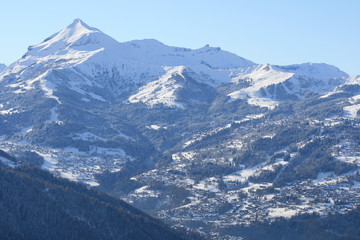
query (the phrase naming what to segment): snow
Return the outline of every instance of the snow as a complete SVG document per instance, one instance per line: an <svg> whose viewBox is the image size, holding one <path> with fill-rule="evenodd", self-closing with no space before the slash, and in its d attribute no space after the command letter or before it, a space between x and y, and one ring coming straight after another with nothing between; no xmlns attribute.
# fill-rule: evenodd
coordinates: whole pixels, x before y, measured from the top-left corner
<svg viewBox="0 0 360 240"><path fill-rule="evenodd" d="M272 187L272 183L261 183L257 184L253 183L249 183L249 186L244 188L242 188L242 190L247 192L250 193L248 192L253 192L259 189L265 189L271 187Z"/></svg>
<svg viewBox="0 0 360 240"><path fill-rule="evenodd" d="M56 85L53 83L49 81L46 81L44 78L48 72L48 71L39 78L41 79L40 81L42 90L45 92L45 96L49 98L55 99L57 102L57 103L61 104L61 103L58 97L54 95L54 90L56 89Z"/></svg>
<svg viewBox="0 0 360 240"><path fill-rule="evenodd" d="M285 208L269 208L269 217L273 218L282 217L286 218L290 218L298 213L298 210Z"/></svg>
<svg viewBox="0 0 360 240"><path fill-rule="evenodd" d="M296 64L284 66L275 66L278 68L285 71L300 75L308 76L315 79L323 80L325 81L330 79L345 78L349 77L350 76L336 67L328 64L322 63L304 63L302 64Z"/></svg>
<svg viewBox="0 0 360 240"><path fill-rule="evenodd" d="M290 79L296 88L290 90L283 85L284 89L291 94L296 94L299 89L306 88L307 81L313 81L310 91L321 92L333 89L336 84L343 83L348 75L332 65L309 63L285 66L257 65L250 61L216 47L205 46L198 49L191 49L167 46L156 40L151 39L137 40L121 43L108 36L99 30L89 26L79 19L75 19L69 26L56 33L41 43L30 47L24 57L8 67L5 71L0 74L0 81L5 76L12 74L17 76L16 83L11 84L11 87L18 88L14 92L21 94L35 87L39 84L46 97L55 99L60 104L59 98L55 96L58 82L51 79L53 71L72 71L75 77L62 84L83 95L80 101L89 102L91 98L101 101L108 102L105 98L89 90L93 87L104 88L109 87L112 94L121 96L122 92L127 90L133 86L142 86L127 99L129 103L143 102L150 107L160 104L176 108L185 108L184 104L178 101L177 92L184 87L183 83L184 79L183 72L187 70L187 74L196 76L196 81L215 87L230 81L234 83L248 83L248 87L229 93L232 99L246 99L249 104L272 109L278 105L278 101L270 96L266 89L271 85L279 85ZM121 86L116 90L108 85L108 79L116 79ZM349 84L358 82L358 75L347 80ZM352 114L359 106L348 109ZM265 89L266 96L261 95L261 89Z"/></svg>
<svg viewBox="0 0 360 240"><path fill-rule="evenodd" d="M33 127L31 126L32 127L23 128L21 132L20 131L21 135L22 135L26 134L32 131L33 131Z"/></svg>
<svg viewBox="0 0 360 240"><path fill-rule="evenodd" d="M244 143L240 140L235 140L235 139L227 143L227 147L226 145L227 148L240 149L244 146Z"/></svg>
<svg viewBox="0 0 360 240"><path fill-rule="evenodd" d="M349 163L353 164L357 164L360 165L360 156L352 156L342 155L335 158L340 161Z"/></svg>
<svg viewBox="0 0 360 240"><path fill-rule="evenodd" d="M99 185L99 183L93 178L85 177L85 178L79 173L77 173L73 170L69 170L67 171L61 171L59 172L61 177L66 178L72 181L77 182L81 181L82 182L92 187L100 186Z"/></svg>
<svg viewBox="0 0 360 240"><path fill-rule="evenodd" d="M277 84L282 83L294 76L294 73L284 72L274 69L270 64L265 64L263 65L251 66L244 70L236 77L232 78L231 82L238 83L245 82L251 85L250 86L234 92L228 94L231 98L236 99L244 99L249 98L248 103L254 105L262 107L266 107L272 109L278 105L278 103L268 98L261 97L259 91L263 88L265 88L273 84Z"/></svg>
<svg viewBox="0 0 360 240"><path fill-rule="evenodd" d="M190 151L186 152L181 152L173 154L172 157L173 161L178 162L183 162L181 161L186 160L190 161L194 159L194 156L197 154L193 151Z"/></svg>
<svg viewBox="0 0 360 240"><path fill-rule="evenodd" d="M105 35L101 33L98 29L90 27L83 22L79 19L75 19L74 22L67 27L56 34L55 34L38 45L32 46L30 51L35 55L40 56L47 56L50 54L60 54L64 52L62 51L68 49L71 47L81 49L82 46L86 45L86 50L89 50L90 47L92 51L93 50L97 50L99 46L96 37L102 38L102 40L109 42L116 42L115 40L111 40L108 36L105 40L104 37ZM81 50L80 52L76 52L81 55ZM87 37L92 36L89 38Z"/></svg>
<svg viewBox="0 0 360 240"><path fill-rule="evenodd" d="M42 166L42 168L50 171L54 171L58 162L50 153L45 153L37 151L35 151L36 153L44 158L44 162Z"/></svg>
<svg viewBox="0 0 360 240"><path fill-rule="evenodd" d="M19 113L22 111L12 108L4 110L1 110L0 111L0 115L10 115L18 113ZM0 108L1 109L1 106Z"/></svg>
<svg viewBox="0 0 360 240"><path fill-rule="evenodd" d="M111 171L118 169L123 165L124 161L128 161L128 159L117 158L117 156L110 157L106 155L100 156L93 156L85 152L81 152L77 149L68 147L69 148L57 149L31 145L30 143L24 144L18 142L4 141L0 143L1 150L2 149L9 152L22 150L26 151L30 150L35 152L44 158L44 162L41 167L52 172L57 176L61 176L69 179L73 181L78 181L83 182L91 186L97 186L99 185L94 176L106 170ZM30 131L33 128L30 127L22 129L22 133ZM102 158L106 158L104 162Z"/></svg>
<svg viewBox="0 0 360 240"><path fill-rule="evenodd" d="M150 197L157 197L158 195L158 193L152 190L148 189L150 187L148 186L145 186L141 187L135 190L133 194L137 194L146 195Z"/></svg>
<svg viewBox="0 0 360 240"><path fill-rule="evenodd" d="M147 39L143 40L137 40L124 43L124 44L132 53L135 58L143 58L146 62L164 66L178 66L185 65L199 68L204 67L208 69L231 69L249 66L255 64L252 62L242 58L234 54L224 51L219 48L217 48L206 46L202 48L193 50L184 48L166 46L158 41L151 39Z"/></svg>
<svg viewBox="0 0 360 240"><path fill-rule="evenodd" d="M271 100L267 98L263 98L259 97L253 95L248 101L249 104L270 109L271 110L276 109L274 108L278 106L278 101Z"/></svg>
<svg viewBox="0 0 360 240"><path fill-rule="evenodd" d="M251 115L247 115L243 118L240 120L235 121L233 122L239 124L241 123L252 120L261 118L265 116L265 114L255 114Z"/></svg>
<svg viewBox="0 0 360 240"><path fill-rule="evenodd" d="M99 141L106 142L107 140L107 139L100 137L90 132L84 132L82 133L73 134L72 137L72 138L76 140L81 140L93 142Z"/></svg>
<svg viewBox="0 0 360 240"><path fill-rule="evenodd" d="M61 121L59 121L58 116L59 116L57 112L56 113L57 107L54 107L50 109L50 117L49 121L52 122L53 122L57 124L63 124L63 122Z"/></svg>
<svg viewBox="0 0 360 240"><path fill-rule="evenodd" d="M23 90L30 89L35 82L40 81L41 88L45 91L46 96L53 98L58 101L58 100L53 94L55 85L47 80L45 79L53 70L67 68L81 64L104 49L102 44L108 44L106 45L116 44L117 42L94 28L89 27L80 20L75 20L71 25L37 45L29 47L29 51L24 56L24 57L8 67L1 75L4 76L11 74L16 73L19 79L17 87L22 86ZM21 81L22 79L26 81Z"/></svg>
<svg viewBox="0 0 360 240"><path fill-rule="evenodd" d="M213 177L201 181L197 184L192 186L194 187L192 188L205 191L215 192L219 192L218 183L217 178Z"/></svg>
<svg viewBox="0 0 360 240"><path fill-rule="evenodd" d="M301 64L285 66L273 66L268 64L260 65L256 65L241 69L234 73L231 82L240 84L241 83L247 83L249 86L228 94L232 99L247 99L248 103L254 105L271 109L274 109L279 103L267 92L267 88L272 85L281 85L286 92L298 96L299 91L302 89L306 89L316 93L320 93L332 91L339 85L344 83L348 75L337 68L333 66L325 64L320 64L304 63L306 64ZM292 90L282 83L289 81L292 86Z"/></svg>
<svg viewBox="0 0 360 240"><path fill-rule="evenodd" d="M66 178L72 181L78 181L78 175L71 172L62 172L60 173L61 177Z"/></svg>
<svg viewBox="0 0 360 240"><path fill-rule="evenodd" d="M357 118L357 113L360 109L360 95L356 95L350 98L349 99L349 103L352 104L343 108L344 112L344 118L348 118L353 119Z"/></svg>
<svg viewBox="0 0 360 240"><path fill-rule="evenodd" d="M41 43L30 47L28 51L23 58L12 64L0 75L0 82L4 76L12 75L16 76L16 83L11 86L17 89L13 92L23 93L40 85L46 96L54 99L59 103L61 102L54 94L59 83L49 79L49 76L53 78L52 73L59 70L76 72L77 78L62 84L84 95L83 101L88 101L88 97L102 101L106 101L103 97L89 91L89 86L106 87L107 79L116 79L125 86L150 84L143 88L131 98L130 102L144 101L151 105L162 103L180 108L184 106L176 102L175 91L180 85L170 77L175 72L181 74L181 69L185 66L198 76L198 81L216 86L230 80L231 69L249 66L255 64L238 56L220 49L208 46L196 50L167 46L153 39L138 40L120 43L95 28L89 26L79 19L75 19L73 23L45 40ZM110 90L120 95L123 88ZM152 96L146 97L151 92Z"/></svg>
<svg viewBox="0 0 360 240"><path fill-rule="evenodd" d="M150 125L145 127L148 129L157 130L163 129L167 129L167 127L163 127L158 125Z"/></svg>
<svg viewBox="0 0 360 240"><path fill-rule="evenodd" d="M280 166L288 164L288 162L284 161L281 159L276 159L274 163L270 164L266 162L253 166L254 167L244 169L236 172L232 174L227 175L223 177L223 180L229 182L242 182L247 181L250 176L254 176L259 174L263 171L274 171L275 166Z"/></svg>
<svg viewBox="0 0 360 240"><path fill-rule="evenodd" d="M250 168L244 169L229 175L223 177L223 180L226 182L242 182L247 181L248 178L253 175L260 166L262 164L260 164Z"/></svg>
<svg viewBox="0 0 360 240"><path fill-rule="evenodd" d="M178 66L180 67L167 68L166 74L162 76L157 80L151 82L140 88L137 93L129 97L129 102L135 103L140 101L150 106L153 106L159 104L164 104L165 106L183 108L185 107L177 101L176 91L180 88L182 88L182 84L177 81L176 77L178 76L184 79L182 73L184 69L184 66Z"/></svg>
<svg viewBox="0 0 360 240"><path fill-rule="evenodd" d="M91 82L87 77L82 74L81 74L73 69L72 68L73 72L77 75L71 75L72 79L73 80L69 82L69 88L74 91L91 98L97 100L104 102L106 102L106 101L103 97L96 94L92 92L82 89L82 87L87 86L92 86L92 84L96 85L96 84ZM80 101L91 102L91 100L85 97L82 97ZM101 88L101 84L100 86L96 86Z"/></svg>
<svg viewBox="0 0 360 240"><path fill-rule="evenodd" d="M333 176L334 176L334 172L320 172L315 180L313 180L313 183L316 184L320 185L325 184L327 183L329 178Z"/></svg>
<svg viewBox="0 0 360 240"><path fill-rule="evenodd" d="M137 193L142 193L147 191L147 188L150 186L144 186L142 187L141 187L135 190L134 192Z"/></svg>
<svg viewBox="0 0 360 240"><path fill-rule="evenodd" d="M343 118L353 119L357 118L357 113L360 109L360 95L358 94L348 98L350 105L343 108L344 112ZM345 82L341 82L344 83L340 85L332 91L329 92L321 96L320 98L327 98L335 94L344 92L341 88L342 86L351 85L359 85L360 83L360 76L358 75L354 75L356 76L351 76L345 79Z"/></svg>
<svg viewBox="0 0 360 240"><path fill-rule="evenodd" d="M92 187L96 187L100 185L99 183L94 180L84 180L81 182L85 182L83 183L90 185Z"/></svg>
<svg viewBox="0 0 360 240"><path fill-rule="evenodd" d="M343 108L344 112L344 117L347 118L353 119L357 118L357 114L360 109L360 104L357 104L353 105L347 106Z"/></svg>
<svg viewBox="0 0 360 240"><path fill-rule="evenodd" d="M294 73L284 72L278 70L273 68L270 64L265 64L263 65L252 66L247 69L251 72L246 74L241 74L237 77L234 78L230 81L240 83L238 82L245 81L251 83L251 86L244 92L253 92L257 91L262 88L266 87L272 84L276 84L281 83L290 78L294 75Z"/></svg>
<svg viewBox="0 0 360 240"><path fill-rule="evenodd" d="M321 98L327 98L335 94L344 92L345 91L341 90L341 86L352 85L359 85L360 83L360 75L356 75L345 78L345 81L342 81L340 85L332 91L329 92L320 97ZM358 95L356 96L354 96L349 99L349 100L353 104L355 99L360 99L360 96Z"/></svg>
<svg viewBox="0 0 360 240"><path fill-rule="evenodd" d="M352 75L354 76L350 76L346 81L346 85L359 85L360 83L360 75Z"/></svg>

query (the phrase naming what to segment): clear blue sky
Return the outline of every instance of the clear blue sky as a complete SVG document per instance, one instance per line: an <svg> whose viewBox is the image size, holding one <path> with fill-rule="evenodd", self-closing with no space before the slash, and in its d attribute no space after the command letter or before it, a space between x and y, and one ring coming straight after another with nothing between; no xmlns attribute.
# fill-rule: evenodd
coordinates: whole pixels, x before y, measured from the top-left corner
<svg viewBox="0 0 360 240"><path fill-rule="evenodd" d="M47 37L70 24L76 18L80 18L89 25L96 27L121 42L135 39L154 38L168 45L183 47L196 48L209 44L237 54L257 63L286 64L309 62L325 62L336 66L350 74L360 74L360 0L211 0L106 0L102 1L94 0L64 0L60 1L38 0L27 1L13 0L2 2L0 18L1 29L0 48L0 62L9 64L22 56L29 45L37 44Z"/></svg>

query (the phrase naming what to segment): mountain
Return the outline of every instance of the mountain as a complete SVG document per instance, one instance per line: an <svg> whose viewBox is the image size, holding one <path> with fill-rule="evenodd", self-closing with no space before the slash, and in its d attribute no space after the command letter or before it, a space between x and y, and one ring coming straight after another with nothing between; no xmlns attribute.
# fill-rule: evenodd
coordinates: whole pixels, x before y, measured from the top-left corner
<svg viewBox="0 0 360 240"><path fill-rule="evenodd" d="M11 168L0 165L0 192L1 200L0 235L1 239L158 239L189 239L157 220L143 213L120 200L99 192L89 189L84 185L71 182L65 179L57 178L49 173L34 167L26 166ZM8 161L16 160L0 150L0 155L6 156Z"/></svg>
<svg viewBox="0 0 360 240"><path fill-rule="evenodd" d="M145 40L120 43L95 28L90 27L77 18L73 23L64 29L46 39L40 44L29 47L29 51L18 61L10 65L2 77L4 82L11 81L10 87L14 88L19 93L39 83L43 92L50 98L58 99L55 93L58 86L65 87L89 98L106 102L111 100L117 102L122 100L121 96L123 92L133 88L138 84L143 84L160 77L166 73L169 67L187 66L198 74L202 74L207 83L218 84L218 81L225 81L219 75L225 75L220 73L219 69L228 69L252 65L252 62L220 49L207 46L203 48L195 50L167 46L155 40ZM68 78L61 78L61 73L65 74Z"/></svg>
<svg viewBox="0 0 360 240"><path fill-rule="evenodd" d="M359 76L350 76L336 67L322 63L307 63L282 66L267 64L257 64L221 49L208 46L198 49L190 49L167 46L153 39L139 40L120 43L78 19L67 27L38 44L30 47L26 54L0 74L0 147L12 154L59 176L84 183L123 199L135 206L174 225L194 229L212 239L240 239L246 236L244 227L271 223L283 217L290 222L293 217L316 213L323 215L348 213L360 205L359 175L360 167L359 129L360 83ZM257 230L250 229L256 238Z"/></svg>
<svg viewBox="0 0 360 240"><path fill-rule="evenodd" d="M250 105L251 104L273 108L278 104L278 100L294 99L303 98L306 92L318 93L322 94L331 91L341 84L344 84L345 79L349 77L346 73L333 66L325 64L319 64L305 63L307 64L302 64L286 66L273 66L268 64L253 66L239 72L232 80L235 84L248 84L249 86L245 87L240 90L233 92L228 95L232 98L247 98Z"/></svg>
<svg viewBox="0 0 360 240"><path fill-rule="evenodd" d="M6 122L0 132L7 140L52 147L60 150L61 155L80 150L93 156L106 155L111 159L118 158L102 168L113 167L113 163L119 168L126 162L140 159L148 165L153 164L151 159L158 154L140 128L129 119L134 108L142 108L140 104L182 107L191 104L208 105L216 95L215 87L228 79L232 68L252 65L252 62L220 49L207 46L196 50L167 46L155 40L140 40L120 43L95 28L90 27L77 18L72 24L46 39L41 43L30 47L21 59L10 65L0 76L0 85L3 90L0 95L1 119ZM142 152L138 150L138 146L149 150ZM122 103L141 103L131 105Z"/></svg>
<svg viewBox="0 0 360 240"><path fill-rule="evenodd" d="M183 66L178 67L173 67L168 69L166 74L160 77L159 79L146 84L139 89L137 93L129 97L128 101L131 103L141 102L151 107L155 105L161 104L165 106L172 107L185 108L187 102L210 102L216 97L216 90L212 87L204 83L200 82L201 76L198 75L191 70L187 69Z"/></svg>

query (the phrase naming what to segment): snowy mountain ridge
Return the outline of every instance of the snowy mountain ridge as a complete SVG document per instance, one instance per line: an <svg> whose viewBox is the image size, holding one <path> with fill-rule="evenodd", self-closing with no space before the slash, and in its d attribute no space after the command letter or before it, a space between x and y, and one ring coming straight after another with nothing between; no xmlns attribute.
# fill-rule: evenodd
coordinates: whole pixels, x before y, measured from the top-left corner
<svg viewBox="0 0 360 240"><path fill-rule="evenodd" d="M231 82L238 84L245 84L246 86L240 90L227 94L234 99L247 99L248 103L251 104L263 107L267 107L272 109L278 105L278 99L302 97L302 91L308 91L323 94L333 90L340 85L345 83L349 75L333 66L326 64L321 64L305 63L303 64L297 64L286 66L279 66L267 64L251 66L240 71L232 78Z"/></svg>
<svg viewBox="0 0 360 240"><path fill-rule="evenodd" d="M90 27L79 19L75 19L73 23L59 32L46 39L41 43L37 45L29 47L29 51L18 61L10 65L0 78L15 74L17 78L26 79L40 77L49 68L53 70L71 68L75 68L88 78L98 78L100 74L106 74L105 78L111 78L116 77L125 81L129 81L137 83L145 83L165 73L164 66L178 66L182 65L193 66L199 71L205 70L205 74L213 72L210 68L219 69L227 69L252 65L251 61L246 60L231 53L223 51L218 48L212 48L207 46L203 48L195 50L167 46L155 40L138 40L122 43L120 43L95 28Z"/></svg>
<svg viewBox="0 0 360 240"><path fill-rule="evenodd" d="M277 91L292 97L301 97L301 92L305 90L320 93L331 91L339 84L343 84L348 75L332 65L310 63L280 66L266 64L259 65L226 51L207 45L199 49L191 49L167 46L154 39L137 40L120 43L97 29L89 26L79 19L75 19L73 23L46 39L41 43L30 47L27 53L19 60L8 67L0 76L0 81L9 82L7 86L12 88L14 93L24 93L28 90L40 86L45 95L56 99L57 86L64 86L82 95L86 98L104 102L113 101L143 102L151 107L155 104L162 104L169 107L181 106L174 91L179 87L168 81L169 69L178 69L185 68L196 76L196 82L213 87L217 87L224 83L245 84L245 88L227 93L233 99L247 99L249 104L271 108L277 106L279 97ZM162 90L158 90L154 93L154 86L161 86ZM274 85L279 89L268 89ZM59 77L57 71L62 75L69 77ZM103 92L110 92L110 95Z"/></svg>
<svg viewBox="0 0 360 240"><path fill-rule="evenodd" d="M128 102L133 103L142 102L151 107L161 104L168 107L175 107L183 109L185 108L187 103L196 102L209 102L212 98L213 93L215 90L206 83L208 79L202 75L196 74L191 68L184 66L178 66L176 67L165 67L166 73L156 80L150 82L139 88L137 92L129 97Z"/></svg>
<svg viewBox="0 0 360 240"><path fill-rule="evenodd" d="M136 102L143 102L149 106L153 106L160 103L171 107L177 107L184 108L180 103L176 102L176 98L175 91L183 86L176 81L175 77L177 76L184 80L182 73L184 70L184 66L169 68L166 74L162 76L157 80L151 82L147 84L139 89L138 93L135 94L129 97L129 102L135 103Z"/></svg>

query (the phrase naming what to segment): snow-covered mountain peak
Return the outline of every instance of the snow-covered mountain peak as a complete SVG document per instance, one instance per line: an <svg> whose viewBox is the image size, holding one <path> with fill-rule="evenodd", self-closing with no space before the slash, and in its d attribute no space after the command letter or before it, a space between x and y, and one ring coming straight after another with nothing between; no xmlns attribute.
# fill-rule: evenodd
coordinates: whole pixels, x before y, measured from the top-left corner
<svg viewBox="0 0 360 240"><path fill-rule="evenodd" d="M295 74L287 71L284 71L269 64L263 64L261 65L257 65L251 66L247 68L239 69L239 74L238 76L233 78L232 81L233 82L247 81L251 81L251 85L256 86L258 86L255 88L260 88L266 86L266 85L275 84L283 81L287 79L288 79L294 75Z"/></svg>
<svg viewBox="0 0 360 240"><path fill-rule="evenodd" d="M196 50L201 51L219 51L222 49L219 47L212 47L208 44L205 45L205 46L198 49Z"/></svg>
<svg viewBox="0 0 360 240"><path fill-rule="evenodd" d="M254 105L265 107L272 109L278 105L277 101L271 99L261 95L261 90L266 88L272 85L280 84L293 77L295 73L286 72L281 70L274 67L269 64L264 64L262 65L251 66L247 68L239 69L239 72L237 76L232 78L231 82L238 84L244 84L246 87L228 94L228 96L234 99L248 99L248 103Z"/></svg>
<svg viewBox="0 0 360 240"><path fill-rule="evenodd" d="M179 81L186 79L183 75L184 69L185 71L185 66L177 66L175 67L163 67L166 73L158 79L147 84L140 88L137 93L129 97L128 101L131 103L142 102L150 106L153 106L159 104L163 104L170 107L176 107L183 108L183 104L177 102L176 91L183 86Z"/></svg>
<svg viewBox="0 0 360 240"><path fill-rule="evenodd" d="M29 47L29 51L19 60L10 66L3 75L10 75L16 73L22 73L18 77L25 78L36 78L51 68L51 70L72 68L76 67L78 72L79 71L92 79L103 79L98 81L104 82L109 80L118 81L117 85L124 86L123 81L131 81L130 85L134 83L139 84L147 83L156 79L166 73L164 66L176 67L177 66L185 66L190 67L193 71L202 76L206 83L213 85L217 85L230 80L229 76L231 69L246 67L254 64L254 63L229 52L208 46L198 49L192 49L168 46L154 39L137 40L121 43L106 35L96 28L91 27L79 19L75 19L70 25L46 39L42 43Z"/></svg>
<svg viewBox="0 0 360 240"><path fill-rule="evenodd" d="M173 67L164 67L164 70L167 72L166 75L169 76L176 74L178 75L182 75L183 72L187 70L186 66L177 66Z"/></svg>
<svg viewBox="0 0 360 240"><path fill-rule="evenodd" d="M141 87L136 94L129 97L128 102L131 103L142 102L147 105L152 107L161 104L170 107L185 108L187 103L196 102L205 102L212 98L213 92L212 88L206 84L204 84L194 80L194 79L198 80L200 76L199 76L191 69L185 66L176 66L174 67L163 67L166 73L158 79L148 83Z"/></svg>
<svg viewBox="0 0 360 240"><path fill-rule="evenodd" d="M144 39L142 40L134 40L126 42L128 44L129 44L134 47L139 48L146 48L151 47L149 48L158 47L165 47L165 45L159 41L155 39Z"/></svg>
<svg viewBox="0 0 360 240"><path fill-rule="evenodd" d="M274 66L283 71L290 72L294 73L298 75L303 75L317 79L322 80L334 79L339 78L347 78L349 74L347 74L336 67L328 64L322 63L304 63L302 64L296 64L284 66Z"/></svg>
<svg viewBox="0 0 360 240"><path fill-rule="evenodd" d="M10 87L16 93L24 93L29 90L41 88L41 89L47 97L51 91L51 97L54 98L54 86L63 85L67 87L73 88L74 84L81 85L87 84L91 86L96 83L90 81L82 76L69 78L72 81L63 81L50 76L57 70L65 69L72 71L72 68L82 65L82 69L89 70L91 74L91 66L82 63L87 62L91 58L106 49L111 53L119 48L120 43L95 28L90 27L79 19L75 19L70 25L49 37L39 44L29 47L28 52L20 59L11 65L4 71L0 75L0 81L4 82L5 86ZM98 65L104 65L102 60L104 56L95 59L89 64ZM48 86L52 86L50 91ZM108 60L109 63L114 60Z"/></svg>
<svg viewBox="0 0 360 240"><path fill-rule="evenodd" d="M91 27L79 19L75 19L70 25L45 40L41 43L30 47L28 52L19 60L10 66L0 74L0 81L5 80L4 85L12 88L14 92L22 93L40 86L54 86L65 87L88 97L100 94L98 99L104 99L121 102L128 98L130 102L144 102L152 105L160 103L175 106L181 101L186 102L183 97L192 98L189 94L191 87L198 88L201 93L209 92L203 85L214 88L231 81L236 87L227 93L231 98L249 99L249 103L271 108L275 106L274 102L268 105L268 98L275 101L295 95L301 97L303 92L308 91L320 93L331 91L337 86L344 83L348 75L337 68L326 64L307 63L285 66L279 66L267 64L258 65L237 55L209 45L196 49L168 46L154 39L136 40L120 43L96 28ZM46 87L42 87L45 93L49 93ZM146 98L145 93L152 96Z"/></svg>
<svg viewBox="0 0 360 240"><path fill-rule="evenodd" d="M251 66L256 64L253 62L238 56L237 55L227 51L222 50L220 47L211 47L207 45L203 47L198 49L192 50L192 54L194 58L198 58L201 63L202 64L212 69L230 69L241 68Z"/></svg>
<svg viewBox="0 0 360 240"><path fill-rule="evenodd" d="M237 69L233 75L231 82L246 86L241 89L233 92L229 94L230 97L236 99L248 99L248 103L255 105L273 108L277 105L279 99L295 99L302 96L303 93L308 91L321 94L333 91L338 86L344 83L348 77L346 73L331 65L320 63L304 63L285 66L271 65L270 64L256 65L245 68Z"/></svg>
<svg viewBox="0 0 360 240"><path fill-rule="evenodd" d="M37 45L29 47L28 55L47 56L51 54L57 54L62 55L66 51L71 49L85 51L91 51L99 49L108 46L112 44L117 44L118 42L110 37L106 35L99 30L95 28L89 26L79 19L75 19L71 24L57 33L44 40L43 42Z"/></svg>
<svg viewBox="0 0 360 240"><path fill-rule="evenodd" d="M97 29L89 26L79 19L75 19L70 25L49 37L39 44L29 47L27 53L20 59L16 62L10 65L7 70L3 73L4 76L18 73L22 73L16 76L19 79L36 79L40 76L45 77L43 74L49 70L61 69L76 66L86 61L93 56L106 49L110 52L116 52L112 49L118 49L121 44L112 38L103 33Z"/></svg>
<svg viewBox="0 0 360 240"><path fill-rule="evenodd" d="M269 64L265 64L261 65L259 69L263 71L269 71L273 70L273 67Z"/></svg>
<svg viewBox="0 0 360 240"><path fill-rule="evenodd" d="M68 26L67 28L85 28L89 30L98 31L100 31L97 28L91 27L81 20L82 19L76 18L78 19L74 19L73 23Z"/></svg>
<svg viewBox="0 0 360 240"><path fill-rule="evenodd" d="M360 75L354 75L350 76L346 81L346 84L349 85L360 85Z"/></svg>

